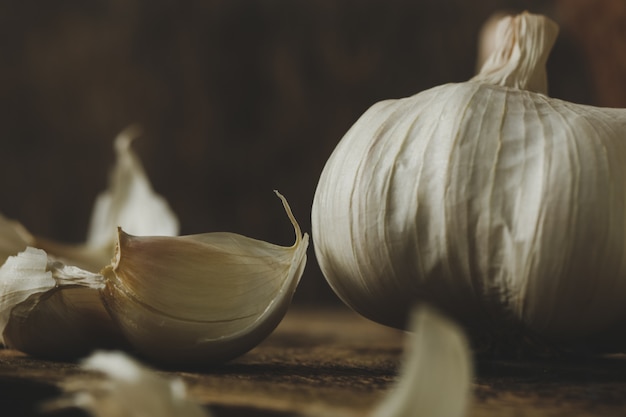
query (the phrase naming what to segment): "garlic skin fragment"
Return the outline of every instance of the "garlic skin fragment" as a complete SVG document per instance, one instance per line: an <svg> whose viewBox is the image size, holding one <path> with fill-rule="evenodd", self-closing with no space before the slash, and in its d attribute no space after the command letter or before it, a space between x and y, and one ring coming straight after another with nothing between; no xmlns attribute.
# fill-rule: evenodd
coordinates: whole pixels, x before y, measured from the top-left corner
<svg viewBox="0 0 626 417"><path fill-rule="evenodd" d="M58 359L69 359L84 355L97 347L125 347L126 345L104 307L101 300L99 291L104 287L104 277L96 274L50 260L44 250L29 247L16 256L10 256L0 269L0 343L8 347L36 356Z"/></svg>
<svg viewBox="0 0 626 417"><path fill-rule="evenodd" d="M402 329L412 305L425 300L464 324L473 334L485 331L496 338L508 331L530 335L551 344L570 346L615 338L613 346L596 346L601 350L624 350L626 337L613 330L626 325L626 124L626 110L579 105L547 97L545 63L559 28L544 16L526 13L504 19L497 30L500 41L478 75L468 82L442 85L407 98L379 102L366 111L340 141L322 172L312 206L312 232L316 256L326 280L345 303L372 320Z"/></svg>
<svg viewBox="0 0 626 417"><path fill-rule="evenodd" d="M71 407L81 408L94 417L211 417L209 411L188 399L184 382L178 378L166 378L155 371L141 364L126 354L115 351L96 351L80 363L83 370L101 372L104 378L91 381L78 380L65 382L62 386L65 392L64 396L45 404L44 411L53 411Z"/></svg>
<svg viewBox="0 0 626 417"><path fill-rule="evenodd" d="M471 385L473 377L473 363L468 342L462 330L454 323L444 317L430 306L422 305L412 310L408 326L407 343L397 381L383 400L370 415L370 417L408 417L412 416L429 417L461 417L466 415L471 403Z"/></svg>
<svg viewBox="0 0 626 417"><path fill-rule="evenodd" d="M56 282L52 277L51 272L46 271L47 263L47 257L44 251L28 247L25 251L16 256L9 256L0 269L0 343L5 344L4 331L10 319L12 309L16 306L24 302L34 295L41 295L52 289L56 286Z"/></svg>
<svg viewBox="0 0 626 417"><path fill-rule="evenodd" d="M106 278L106 287L103 291L107 307L130 343L142 355L160 363L181 364L211 364L227 361L248 351L269 335L283 318L305 267L309 235L302 233L284 197L277 193L295 230L296 242L292 247L283 247L232 233L211 233L178 237L140 237L127 234L120 229L116 254L112 264L103 271Z"/></svg>

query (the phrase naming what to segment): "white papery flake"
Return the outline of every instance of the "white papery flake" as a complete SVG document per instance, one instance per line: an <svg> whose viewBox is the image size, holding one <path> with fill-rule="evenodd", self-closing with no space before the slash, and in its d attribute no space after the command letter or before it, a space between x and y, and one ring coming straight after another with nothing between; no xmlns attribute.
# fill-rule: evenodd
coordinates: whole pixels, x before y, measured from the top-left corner
<svg viewBox="0 0 626 417"><path fill-rule="evenodd" d="M68 381L63 385L66 395L45 405L44 409L49 411L70 407L77 407L87 411L92 417L210 417L211 413L207 409L187 398L185 383L178 378L168 378L136 361L125 353L97 351L83 361L81 365L83 369L102 373L103 377L86 381L82 378Z"/></svg>

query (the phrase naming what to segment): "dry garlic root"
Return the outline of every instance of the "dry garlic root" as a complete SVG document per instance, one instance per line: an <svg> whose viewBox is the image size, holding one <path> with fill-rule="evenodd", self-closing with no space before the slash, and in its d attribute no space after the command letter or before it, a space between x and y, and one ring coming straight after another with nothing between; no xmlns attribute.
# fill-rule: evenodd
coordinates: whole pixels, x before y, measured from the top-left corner
<svg viewBox="0 0 626 417"><path fill-rule="evenodd" d="M496 33L497 43L477 76L467 82L442 85L407 98L380 102L371 107L345 135L327 162L317 188L312 209L312 232L317 259L327 280L342 300L366 317L391 326L403 327L409 310L416 302L428 301L459 320L474 333L487 331L497 338L508 332L520 332L560 346L592 345L601 350L626 349L626 233L626 110L579 105L548 97L545 64L558 32L557 24L543 16L525 13L501 20Z"/></svg>

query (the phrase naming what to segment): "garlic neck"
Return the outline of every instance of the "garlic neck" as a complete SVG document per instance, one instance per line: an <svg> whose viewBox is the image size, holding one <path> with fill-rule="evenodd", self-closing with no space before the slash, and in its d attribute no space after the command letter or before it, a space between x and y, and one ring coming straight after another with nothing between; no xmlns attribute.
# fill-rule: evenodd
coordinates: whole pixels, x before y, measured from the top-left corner
<svg viewBox="0 0 626 417"><path fill-rule="evenodd" d="M516 16L508 16L500 20L493 34L495 38L493 50L479 72L471 81L503 86L527 90L547 95L547 84L546 63L559 31L558 26L555 22L542 15L536 15L525 12Z"/></svg>

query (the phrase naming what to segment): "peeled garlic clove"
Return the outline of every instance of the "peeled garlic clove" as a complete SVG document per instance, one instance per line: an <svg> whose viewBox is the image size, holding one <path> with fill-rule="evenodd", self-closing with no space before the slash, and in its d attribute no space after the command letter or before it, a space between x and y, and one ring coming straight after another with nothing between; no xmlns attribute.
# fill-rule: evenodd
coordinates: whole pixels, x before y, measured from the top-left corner
<svg viewBox="0 0 626 417"><path fill-rule="evenodd" d="M430 307L420 305L412 310L408 326L410 333L407 334L408 341L398 378L388 394L376 408L370 417L403 417L416 415L416 409L420 417L461 417L467 414L471 400L471 386L473 375L473 364L468 342L462 330L455 324Z"/></svg>
<svg viewBox="0 0 626 417"><path fill-rule="evenodd" d="M624 231L626 222L626 110L579 105L547 97L545 63L558 31L556 24L543 16L526 13L503 20L497 30L498 44L478 75L468 82L438 86L407 98L377 103L361 117L338 144L322 172L312 207L312 230L318 262L331 287L351 307L375 321L402 328L411 305L425 299L464 324L474 333L486 331L498 338L507 331L528 334L548 342L569 346L607 334L626 323L626 244Z"/></svg>
<svg viewBox="0 0 626 417"><path fill-rule="evenodd" d="M99 290L104 287L104 278L100 275L50 261L45 251L29 247L16 256L9 257L0 270L0 342L8 347L38 356L58 359L73 358L86 354L96 347L118 347L126 345L103 305Z"/></svg>
<svg viewBox="0 0 626 417"><path fill-rule="evenodd" d="M277 193L295 230L297 242L291 247L284 247L230 233L215 233L178 237L146 237L132 236L120 230L115 258L111 266L104 271L106 279L105 302L125 335L139 353L159 362L179 364L205 364L222 362L240 355L255 346L271 332L284 316L305 266L308 235L302 233L284 197Z"/></svg>
<svg viewBox="0 0 626 417"><path fill-rule="evenodd" d="M52 411L72 407L83 409L94 417L146 416L155 417L209 417L211 414L201 406L188 399L183 381L177 378L166 378L121 352L97 351L81 362L81 366L84 370L101 372L104 378L86 381L82 378L76 381L70 380L63 383L62 387L66 393L63 397L45 404L44 411Z"/></svg>

